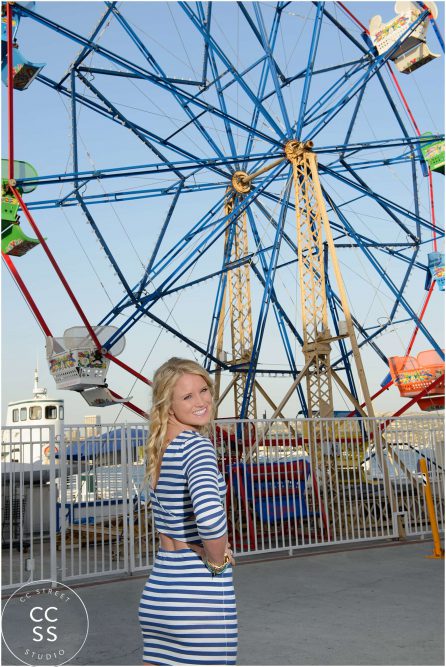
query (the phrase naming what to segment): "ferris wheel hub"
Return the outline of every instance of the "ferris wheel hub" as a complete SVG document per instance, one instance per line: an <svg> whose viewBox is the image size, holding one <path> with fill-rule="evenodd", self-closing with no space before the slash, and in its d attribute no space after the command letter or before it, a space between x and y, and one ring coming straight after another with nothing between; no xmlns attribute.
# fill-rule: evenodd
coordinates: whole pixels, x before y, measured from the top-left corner
<svg viewBox="0 0 446 667"><path fill-rule="evenodd" d="M242 171L236 171L232 176L231 183L232 181L232 186L236 192L242 194L246 194L250 192L251 188L251 182L249 176L246 172Z"/></svg>
<svg viewBox="0 0 446 667"><path fill-rule="evenodd" d="M301 142L294 139L289 141L285 144L284 149L285 155L288 160L294 160L298 159L302 156L304 152L311 150L314 144L311 140L305 142Z"/></svg>

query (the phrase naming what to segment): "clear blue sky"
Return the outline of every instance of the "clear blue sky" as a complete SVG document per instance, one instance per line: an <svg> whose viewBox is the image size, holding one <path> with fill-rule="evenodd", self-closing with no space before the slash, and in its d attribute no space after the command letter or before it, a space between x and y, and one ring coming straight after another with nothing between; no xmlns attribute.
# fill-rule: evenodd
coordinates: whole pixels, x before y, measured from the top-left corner
<svg viewBox="0 0 446 667"><path fill-rule="evenodd" d="M123 289L80 211L74 208L36 211L35 219L91 322L96 324L123 294ZM57 391L47 368L43 334L5 268L2 286L2 417L8 401L24 398L31 394L35 362L39 363L41 381L52 395L65 398L68 422L82 422L84 415L94 413L77 394ZM32 163L40 175L72 171L69 100L36 81L27 91L15 93L16 157ZM203 59L202 41L176 2L122 2L117 6L168 74L173 77L200 79ZM90 210L131 286L140 278L172 198L145 199L112 205L92 206ZM80 169L93 169L157 162L153 154L133 134L82 107L78 115ZM165 137L185 122L186 115L167 93L143 82L96 75L93 82L127 117ZM53 333L60 336L66 327L81 324L41 247L15 262ZM391 302L383 283L357 250L339 250L339 257L353 312L364 326L375 326L386 319ZM396 74L421 131L444 132L444 55L409 75ZM21 51L31 61L47 63L41 74L56 80L63 76L81 47L27 18L21 21L18 37ZM288 77L305 67L315 11L311 2L293 2L285 8L276 48L277 59ZM159 364L172 354L194 356L189 348L146 320L130 331L122 359L150 378ZM213 35L239 72L259 56L258 45L235 3L214 3ZM216 281L185 292L181 298L171 297L155 311L161 317L168 315L188 336L204 345L207 339ZM367 87L352 140L369 141L400 136L400 131L377 85ZM106 8L99 2L39 2L36 11L82 35L89 36ZM396 231L378 206L360 200L348 208L349 218L359 231L382 241L405 241L405 233ZM359 172L370 187L410 208L410 169L404 165ZM190 227L224 192L224 185L219 190L183 196L164 244L165 249ZM350 42L327 22L323 26L315 67L321 68L351 60L359 54ZM150 389L113 365L108 374L109 386L144 408L150 401ZM98 38L101 45L143 66L143 58L113 18ZM289 316L300 326L300 301L295 267L282 270L276 280ZM153 187L171 180L171 176L130 178L90 185L85 194L120 189ZM377 341L387 356L403 354L413 327L408 323L393 327ZM272 312L266 330L262 366L286 366ZM394 16L393 2L363 2L346 4L365 26L377 12L387 21ZM315 141L327 145L343 143L351 113L341 113ZM425 322L439 341L443 330L443 295L435 290ZM230 112L242 119L250 118L251 108L245 93L236 84L226 94ZM371 392L375 391L386 374L386 367L369 351L363 351ZM425 296L423 272L414 270L405 295L417 312ZM198 155L216 157L196 130L190 129L181 135L182 145ZM223 154L230 154L222 123L205 116L202 122ZM221 264L221 244L191 273L192 278L214 270ZM66 186L41 186L25 200L29 202L55 197L68 191ZM375 403L377 412L391 410L403 405L395 388ZM261 380L277 402L290 384L290 379ZM289 116L295 118L300 104L300 86L284 91ZM438 222L444 221L443 176L434 174ZM361 43L360 31L333 2L326 6ZM310 95L311 105L334 79L331 73L315 79ZM103 422L136 418L129 412L110 407L101 412ZM387 274L398 283L402 279L402 265L386 255L383 259ZM420 178L421 214L429 218L427 179ZM340 202L352 195L339 184L331 180L326 189ZM267 32L273 16L273 2L260 3ZM384 76L405 122L407 117L386 72ZM98 56L88 57L86 64L98 67L113 67ZM431 27L427 39L432 52L442 53ZM245 75L245 83L256 89L259 68ZM253 286L253 320L257 321L259 289ZM242 153L245 137L242 131L234 133L237 150ZM278 123L282 121L277 101L271 102L271 114ZM6 108L3 104L3 152L6 156ZM439 26L444 35L444 4L439 2ZM295 237L295 224L291 215L287 218L287 232ZM414 352L430 347L420 334ZM260 219L266 244L272 240L271 232ZM424 263L432 245L424 244L419 259ZM379 149L369 159L379 159L387 155ZM205 174L196 180L222 180ZM343 401L336 396L337 408L345 408ZM288 414L295 415L298 408L293 403ZM30 234L29 224L23 219L23 229ZM206 98L217 106L216 96ZM233 414L229 403L225 414ZM260 417L265 404L260 401Z"/></svg>

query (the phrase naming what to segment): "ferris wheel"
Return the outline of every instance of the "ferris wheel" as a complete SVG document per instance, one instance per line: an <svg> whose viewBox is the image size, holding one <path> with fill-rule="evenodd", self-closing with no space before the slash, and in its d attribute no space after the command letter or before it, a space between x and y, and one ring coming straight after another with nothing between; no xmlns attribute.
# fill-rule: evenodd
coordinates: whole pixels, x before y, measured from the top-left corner
<svg viewBox="0 0 446 667"><path fill-rule="evenodd" d="M444 44L436 21L438 8L431 2L364 3L388 16L369 15L367 26L341 2L183 3L93 3L98 19L88 33L80 16L67 18L43 3L9 3L2 22L3 80L8 87L9 153L2 170L2 256L46 335L48 360L58 388L78 391L91 406L107 406L122 402L140 414L145 412L111 388L114 364L148 385L145 349L136 368L125 359L130 344L141 346L149 325L170 334L215 375L218 405L233 395L232 413L241 418L257 418L260 401L282 416L291 397L297 399L299 412L308 417L331 416L342 406L347 414L373 414L372 399L393 384L423 410L444 406L444 355L438 335L425 313L444 287L443 229L435 214L435 191L444 187L444 135L441 123L426 112L421 120L412 110L407 96L423 99L424 71L442 86ZM39 285L25 285L19 266L38 254L41 263L49 261L78 316L62 331L47 323ZM60 101L66 113L61 128L42 115L17 131L16 115L30 106L25 97L38 89ZM47 216L57 216L77 237L69 252L80 255L67 272L51 249L62 233L46 226ZM36 141L36 127L55 144L55 165L45 173L27 162L26 148ZM21 30L26 21L28 38L54 56L46 64L27 61ZM84 260L91 277L83 295L73 287L73 276ZM76 230L85 221L97 242L94 251ZM274 376L289 381L281 399L270 391ZM95 292L93 313L88 317L81 303ZM61 63L61 44L71 44L73 56ZM104 258L111 267L110 284L101 274ZM382 379L381 386L370 386L371 368Z"/></svg>

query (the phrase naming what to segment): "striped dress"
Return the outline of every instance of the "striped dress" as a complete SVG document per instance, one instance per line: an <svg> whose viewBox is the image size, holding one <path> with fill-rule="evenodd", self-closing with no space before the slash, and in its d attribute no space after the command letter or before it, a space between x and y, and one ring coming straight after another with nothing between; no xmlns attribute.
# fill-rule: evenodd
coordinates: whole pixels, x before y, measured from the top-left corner
<svg viewBox="0 0 446 667"><path fill-rule="evenodd" d="M214 576L208 571L201 559L192 549L169 551L160 548L140 600L139 617L144 643L143 661L157 665L193 664L198 665L236 665L237 645L237 615L231 565L222 574ZM227 530L226 517L223 505L226 487L222 475L218 470L214 447L208 439L191 430L184 431L170 442L164 454L156 490L150 490L154 518L157 531L180 541L202 545L202 539L215 539L224 535Z"/></svg>

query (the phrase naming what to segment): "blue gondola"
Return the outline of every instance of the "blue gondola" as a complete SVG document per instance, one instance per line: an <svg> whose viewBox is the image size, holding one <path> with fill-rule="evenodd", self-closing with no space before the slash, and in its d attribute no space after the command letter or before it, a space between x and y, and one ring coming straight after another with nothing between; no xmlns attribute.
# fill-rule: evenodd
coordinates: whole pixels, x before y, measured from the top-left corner
<svg viewBox="0 0 446 667"><path fill-rule="evenodd" d="M34 63L26 59L20 51L17 43L15 39L20 20L20 15L14 9L12 5L13 17L13 87L17 90L26 90L45 65L45 63ZM7 43L7 25L6 14L2 18L2 42L1 46L2 60L2 81L6 87L8 83ZM21 3L31 9L32 9L35 3L31 2L29 3Z"/></svg>
<svg viewBox="0 0 446 667"><path fill-rule="evenodd" d="M433 279L437 284L437 286L440 291L445 291L445 254L438 252L432 252L428 254L428 267L426 279L425 290L429 289Z"/></svg>

